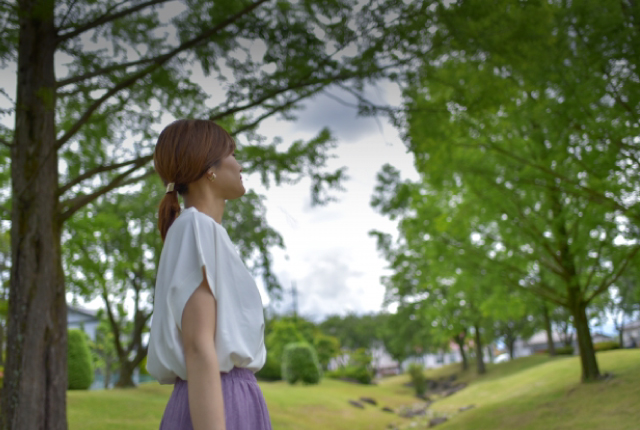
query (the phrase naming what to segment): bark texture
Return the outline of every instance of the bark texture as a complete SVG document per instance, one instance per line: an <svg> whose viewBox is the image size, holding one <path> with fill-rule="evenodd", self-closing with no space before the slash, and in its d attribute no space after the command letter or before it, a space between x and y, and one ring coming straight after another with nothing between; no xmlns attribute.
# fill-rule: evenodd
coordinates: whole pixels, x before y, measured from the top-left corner
<svg viewBox="0 0 640 430"><path fill-rule="evenodd" d="M58 161L55 138L55 89L54 58L56 35L53 20L54 0L21 0L19 4L19 31L17 89L15 135L11 153L12 197L11 256L12 260L7 335L7 352L0 427L4 430L66 430L67 338L66 326L67 322L65 294L60 249L60 225L57 215Z"/></svg>
<svg viewBox="0 0 640 430"><path fill-rule="evenodd" d="M468 369L468 359L465 350L464 346L464 342L466 335L465 333L460 333L454 337L454 341L455 341L459 348L462 360L462 370L465 371Z"/></svg>
<svg viewBox="0 0 640 430"><path fill-rule="evenodd" d="M480 329L479 325L474 325L475 335L476 360L477 368L477 373L482 374L486 373L486 369L484 361L483 348Z"/></svg>
<svg viewBox="0 0 640 430"><path fill-rule="evenodd" d="M544 323L544 327L547 337L547 346L548 352L550 356L556 356L555 345L553 338L553 335L551 321L547 305L543 303L542 308Z"/></svg>

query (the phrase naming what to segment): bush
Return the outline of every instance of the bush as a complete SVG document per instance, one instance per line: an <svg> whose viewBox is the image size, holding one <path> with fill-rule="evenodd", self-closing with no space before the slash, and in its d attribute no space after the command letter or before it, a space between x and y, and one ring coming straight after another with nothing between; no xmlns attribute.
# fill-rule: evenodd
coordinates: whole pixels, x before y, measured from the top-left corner
<svg viewBox="0 0 640 430"><path fill-rule="evenodd" d="M426 378L424 374L423 366L417 363L411 363L408 367L408 372L410 376L412 384L415 390L416 396L421 397L425 395L426 389Z"/></svg>
<svg viewBox="0 0 640 430"><path fill-rule="evenodd" d="M315 349L309 344L305 342L295 342L286 345L283 352L282 359L282 375L285 380L291 384L295 384L299 379L305 384L317 384L321 377L321 373L320 366Z"/></svg>
<svg viewBox="0 0 640 430"><path fill-rule="evenodd" d="M257 379L271 381L276 381L282 379L281 361L277 359L271 351L267 349L267 357L266 361L264 365L255 375Z"/></svg>
<svg viewBox="0 0 640 430"><path fill-rule="evenodd" d="M594 347L595 351L604 351L618 349L620 348L620 344L616 341L607 341L605 342L601 342L594 344Z"/></svg>
<svg viewBox="0 0 640 430"><path fill-rule="evenodd" d="M88 389L91 385L93 381L94 373L92 364L92 360L87 341L87 336L82 330L72 329L68 331L68 389Z"/></svg>
<svg viewBox="0 0 640 430"><path fill-rule="evenodd" d="M560 347L555 349L556 355L573 355L574 353L574 348L571 346L568 346L564 347Z"/></svg>
<svg viewBox="0 0 640 430"><path fill-rule="evenodd" d="M282 370L282 357L284 348L287 344L297 342L305 342L303 335L298 330L296 326L293 322L285 320L277 320L270 323L269 332L265 337L265 344L267 352L267 359L262 369L255 374L256 377L263 380L278 380L283 379Z"/></svg>
<svg viewBox="0 0 640 430"><path fill-rule="evenodd" d="M372 372L365 367L361 366L357 366L349 365L350 366L341 367L337 369L331 371L327 371L324 375L330 378L335 379L344 379L349 380L363 384L371 384L373 377Z"/></svg>

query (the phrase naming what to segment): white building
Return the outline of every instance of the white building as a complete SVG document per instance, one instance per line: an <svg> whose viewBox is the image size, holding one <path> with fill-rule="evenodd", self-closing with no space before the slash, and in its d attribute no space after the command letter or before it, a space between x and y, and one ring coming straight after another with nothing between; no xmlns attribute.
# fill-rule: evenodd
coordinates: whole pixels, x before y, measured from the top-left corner
<svg viewBox="0 0 640 430"><path fill-rule="evenodd" d="M96 332L98 324L98 319L96 316L96 312L78 307L67 305L67 313L68 329L79 329L84 331L88 335L91 340L95 341L96 337Z"/></svg>
<svg viewBox="0 0 640 430"><path fill-rule="evenodd" d="M628 348L635 348L640 346L640 320L639 320L622 325L623 335L623 347Z"/></svg>

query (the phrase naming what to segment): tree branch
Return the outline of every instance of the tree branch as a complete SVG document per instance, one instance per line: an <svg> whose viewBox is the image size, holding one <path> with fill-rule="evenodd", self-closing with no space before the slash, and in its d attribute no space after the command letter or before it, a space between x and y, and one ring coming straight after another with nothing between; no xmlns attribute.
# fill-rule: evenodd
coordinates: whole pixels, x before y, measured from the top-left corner
<svg viewBox="0 0 640 430"><path fill-rule="evenodd" d="M56 84L56 88L60 88L64 86L76 83L98 76L117 70L134 66L155 62L166 54L164 54L150 58L146 58L125 63L113 64L86 74L71 77L57 82ZM70 93L63 93L66 95Z"/></svg>
<svg viewBox="0 0 640 430"><path fill-rule="evenodd" d="M131 86L141 79L155 71L181 52L196 46L245 15L251 12L260 5L269 0L259 0L237 13L229 17L214 27L185 42L179 46L163 55L156 57L153 64L138 72L121 82L92 104L88 108L83 114L60 139L56 140L56 149L58 149L74 136L77 131L86 123L93 113L96 110L107 100L120 91Z"/></svg>
<svg viewBox="0 0 640 430"><path fill-rule="evenodd" d="M87 204L110 191L116 188L132 184L137 182L149 176L156 171L152 168L143 174L139 176L125 180L128 176L141 166L135 166L130 169L117 176L109 183L90 194L77 196L73 198L61 203L60 207L62 208L69 207L59 215L60 222L64 222L80 209Z"/></svg>
<svg viewBox="0 0 640 430"><path fill-rule="evenodd" d="M139 167L145 164L153 158L153 154L141 157L124 162L110 165L99 166L83 173L74 178L58 189L57 194L59 196L63 194L74 186L87 179L97 174L107 172L130 165L134 165Z"/></svg>
<svg viewBox="0 0 640 430"><path fill-rule="evenodd" d="M1 138L0 139L0 144L9 148L13 147L14 145L6 140Z"/></svg>
<svg viewBox="0 0 640 430"><path fill-rule="evenodd" d="M622 266L617 272L614 276L609 279L605 278L601 283L599 287L585 300L587 304L591 302L594 298L608 289L613 283L617 281L624 271L629 263L635 256L640 250L640 245L636 245L626 258Z"/></svg>
<svg viewBox="0 0 640 430"><path fill-rule="evenodd" d="M116 13L112 14L107 13L83 25L74 28L74 30L60 35L58 37L57 44L79 35L87 31L99 26L134 13L148 7L167 2L168 0L150 0L140 4Z"/></svg>
<svg viewBox="0 0 640 430"><path fill-rule="evenodd" d="M120 331L119 326L113 314L111 307L110 301L108 297L108 293L105 285L103 284L102 288L103 290L102 295L105 305L114 336L114 340L117 352L119 357L124 357L125 353L120 340Z"/></svg>

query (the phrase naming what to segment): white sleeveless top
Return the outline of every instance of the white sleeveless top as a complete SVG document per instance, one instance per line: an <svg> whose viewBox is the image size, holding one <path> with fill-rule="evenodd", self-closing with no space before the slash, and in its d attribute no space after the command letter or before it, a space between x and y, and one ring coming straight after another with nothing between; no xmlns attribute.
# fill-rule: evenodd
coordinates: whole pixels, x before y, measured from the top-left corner
<svg viewBox="0 0 640 430"><path fill-rule="evenodd" d="M266 349L264 343L264 321L262 300L254 280L235 249L225 229L212 218L193 207L184 210L169 228L161 254L156 281L154 303L146 369L161 384L174 384L176 376L187 381L187 375L182 338L181 322L183 309L191 295L203 280L202 266L204 265L208 283L217 302L215 345L220 371L228 373L233 367L248 368L255 373L263 367L266 360Z"/></svg>

